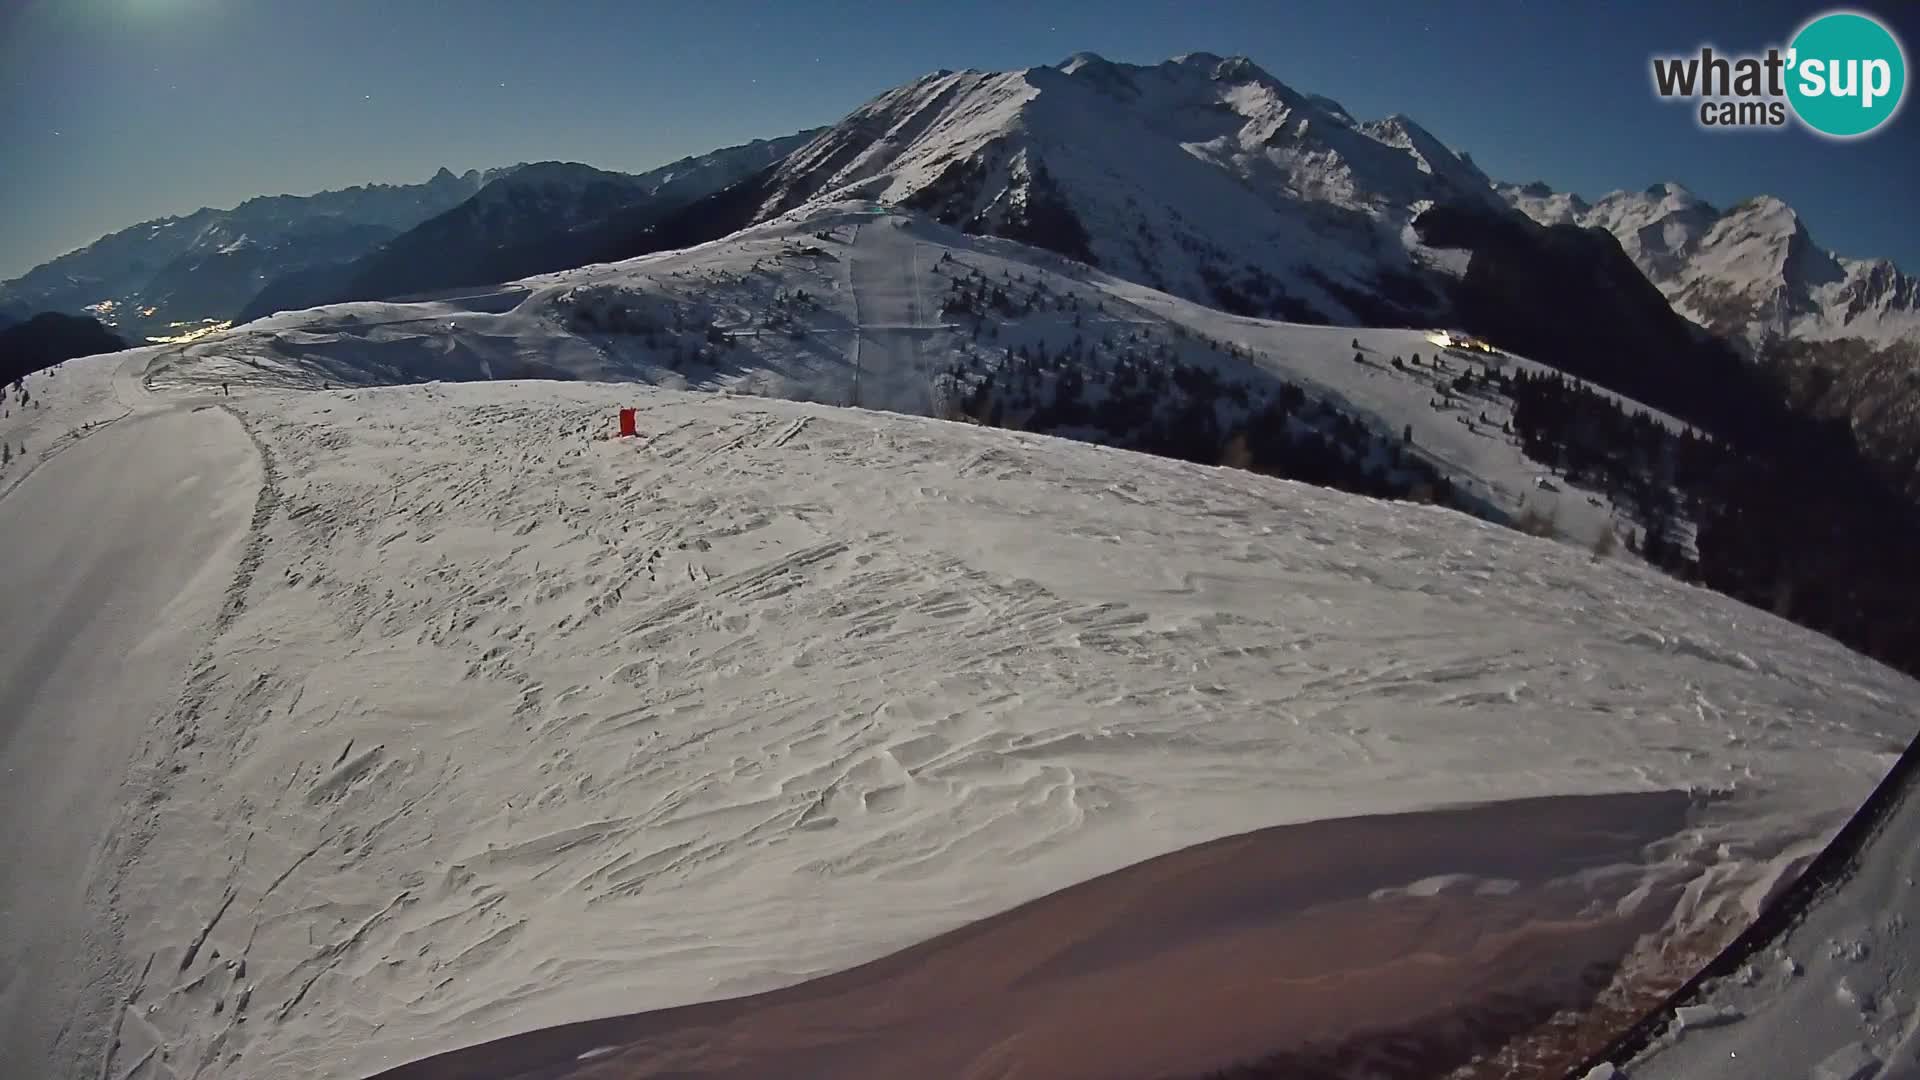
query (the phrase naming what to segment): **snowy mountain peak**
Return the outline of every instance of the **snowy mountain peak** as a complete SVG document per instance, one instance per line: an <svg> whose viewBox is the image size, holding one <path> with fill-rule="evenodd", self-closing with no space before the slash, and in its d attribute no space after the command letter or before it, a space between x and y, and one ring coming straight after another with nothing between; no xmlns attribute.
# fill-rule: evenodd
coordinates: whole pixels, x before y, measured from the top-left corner
<svg viewBox="0 0 1920 1080"><path fill-rule="evenodd" d="M1721 211L1679 183L1659 182L1639 191L1615 191L1589 206L1572 194L1556 193L1542 184L1495 186L1514 207L1543 223L1599 227L1613 234L1641 270L1682 312L1703 325L1756 347L1771 336L1818 340L1857 336L1880 344L1920 340L1920 286L1888 261L1841 259L1818 246L1797 210L1777 196L1760 194Z"/></svg>
<svg viewBox="0 0 1920 1080"><path fill-rule="evenodd" d="M1058 71L1096 89L1110 96L1125 100L1137 98L1140 93L1140 86L1129 72L1128 66L1114 63L1090 51L1075 54L1056 67Z"/></svg>
<svg viewBox="0 0 1920 1080"><path fill-rule="evenodd" d="M1764 195L1741 202L1721 217L1701 242L1696 272L1710 275L1725 294L1754 302L1762 310L1771 305L1777 332L1787 332L1792 315L1816 313L1821 305L1814 298L1815 291L1844 282L1848 274L1836 259L1816 245L1796 210L1776 197Z"/></svg>
<svg viewBox="0 0 1920 1080"><path fill-rule="evenodd" d="M1322 112L1344 123L1348 126L1354 126L1358 123L1343 105L1331 98L1319 95L1307 94L1306 99L1309 103Z"/></svg>
<svg viewBox="0 0 1920 1080"><path fill-rule="evenodd" d="M1504 211L1483 173L1406 116L1360 125L1338 103L1296 92L1245 58L1196 51L1152 66L1119 63L1081 51L1056 64L1005 72L968 71L926 76L877 96L781 163L729 229L852 198L922 210L949 224L1033 243L1195 299L1300 319L1356 320L1368 297L1396 294L1381 317L1406 317L1434 299L1429 289L1379 289L1380 274L1412 275L1404 231L1425 207L1465 203Z"/></svg>
<svg viewBox="0 0 1920 1080"><path fill-rule="evenodd" d="M1071 55L1055 66L1065 73L1072 74L1090 67L1118 67L1113 62L1096 53L1089 51L1081 51Z"/></svg>
<svg viewBox="0 0 1920 1080"><path fill-rule="evenodd" d="M1644 193L1649 197L1678 205L1695 205L1702 202L1697 195L1683 185L1669 181L1662 181L1649 186Z"/></svg>
<svg viewBox="0 0 1920 1080"><path fill-rule="evenodd" d="M1168 63L1179 66L1211 72L1225 62L1227 59L1211 52L1197 51L1174 56Z"/></svg>
<svg viewBox="0 0 1920 1080"><path fill-rule="evenodd" d="M1360 125L1360 129L1386 145L1404 148L1422 171L1442 179L1452 188L1460 191L1483 192L1490 190L1493 182L1464 155L1454 152L1424 128L1403 114L1395 113L1379 121Z"/></svg>
<svg viewBox="0 0 1920 1080"><path fill-rule="evenodd" d="M1224 82L1273 81L1273 77L1245 55L1224 56L1204 51L1197 51L1174 57L1161 66L1182 68L1203 74L1211 80Z"/></svg>
<svg viewBox="0 0 1920 1080"><path fill-rule="evenodd" d="M1557 193L1544 181L1534 181L1523 185L1495 184L1496 188L1513 204L1535 220L1545 225L1575 224L1593 208L1576 193Z"/></svg>
<svg viewBox="0 0 1920 1080"><path fill-rule="evenodd" d="M445 168L418 184L369 184L305 196L277 195L255 197L229 209L204 208L186 215L143 222L111 234L0 285L0 306L71 312L98 310L126 338L179 333L180 327L233 319L268 280L359 256L470 197L479 189L479 174L458 177Z"/></svg>
<svg viewBox="0 0 1920 1080"><path fill-rule="evenodd" d="M1790 205L1777 197L1763 194L1748 199L1732 207L1727 213L1727 217L1743 217L1755 222L1763 222L1782 232L1789 233L1803 229L1798 214Z"/></svg>
<svg viewBox="0 0 1920 1080"><path fill-rule="evenodd" d="M1211 53L1194 53L1154 66L1117 63L1090 52L1081 52L1054 66L1053 71L1073 77L1080 83L1131 103L1149 86L1166 93L1177 93L1187 104L1206 107L1224 102L1244 116L1256 118L1262 105L1283 110L1306 108L1325 111L1351 123L1344 109L1327 99L1314 99L1293 91L1244 56L1220 57ZM1036 87L1046 87L1051 70L1032 81Z"/></svg>
<svg viewBox="0 0 1920 1080"><path fill-rule="evenodd" d="M1212 77L1215 81L1230 82L1273 82L1274 78L1245 56L1235 56L1226 59L1214 67Z"/></svg>

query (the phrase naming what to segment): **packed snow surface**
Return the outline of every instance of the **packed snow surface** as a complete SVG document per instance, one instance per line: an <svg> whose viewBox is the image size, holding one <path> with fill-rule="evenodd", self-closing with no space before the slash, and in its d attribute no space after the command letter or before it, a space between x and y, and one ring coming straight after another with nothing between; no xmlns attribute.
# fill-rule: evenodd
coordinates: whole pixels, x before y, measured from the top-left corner
<svg viewBox="0 0 1920 1080"><path fill-rule="evenodd" d="M1633 864L1580 878L1599 906L1661 905L1664 940L1721 940L1852 810L1914 731L1912 682L1807 631L1644 570L1431 507L1370 501L1260 477L1053 439L863 410L626 386L515 382L318 392L251 390L216 402L245 426L262 454L260 494L229 602L170 710L91 715L144 733L131 763L146 841L108 876L127 982L114 1075L344 1077L547 1024L761 991L852 965L1107 871L1223 836L1274 824L1548 795L1686 790L1698 813ZM72 362L40 393L80 393L150 355ZM123 489L94 483L66 511L103 528ZM1424 875L1393 895L1456 897L1464 887ZM640 437L609 439L617 408L639 408ZM179 452L158 424L139 452Z"/></svg>
<svg viewBox="0 0 1920 1080"><path fill-rule="evenodd" d="M128 837L115 827L122 809L113 795L148 728L147 719L170 712L178 699L180 673L195 656L232 580L259 479L257 460L239 424L223 412L180 405L112 421L81 439L41 440L38 419L114 408L113 385L96 364L65 382L40 378L46 409L11 410L0 421L0 436L14 448L33 443L0 474L0 490L24 476L22 487L0 500L0 532L8 551L0 569L6 628L0 639L0 872L0 1042L10 1076L39 1077L49 1055L88 1057L103 1050L114 1009L93 980L111 967L112 944L105 921L89 917L112 878L88 869L123 857Z"/></svg>

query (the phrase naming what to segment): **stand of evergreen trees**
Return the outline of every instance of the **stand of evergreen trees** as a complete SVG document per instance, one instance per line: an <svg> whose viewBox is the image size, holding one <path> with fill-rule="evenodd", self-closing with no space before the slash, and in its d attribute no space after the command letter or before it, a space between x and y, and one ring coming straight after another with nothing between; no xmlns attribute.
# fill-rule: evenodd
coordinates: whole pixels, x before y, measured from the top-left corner
<svg viewBox="0 0 1920 1080"><path fill-rule="evenodd" d="M1501 390L1513 398L1513 428L1527 457L1562 471L1575 484L1605 491L1645 525L1640 554L1658 567L1828 635L1901 671L1920 674L1920 561L1920 523L1908 501L1862 455L1845 425L1800 419L1784 422L1764 438L1713 438L1690 429L1676 433L1643 412L1629 413L1612 398L1559 375L1498 376ZM1692 552L1682 540L1689 524L1693 532Z"/></svg>
<svg viewBox="0 0 1920 1080"><path fill-rule="evenodd" d="M1019 278L995 280L978 271L956 273L941 314L971 326L976 348L948 369L942 382L956 414L984 424L1063 436L1210 465L1224 465L1376 497L1455 503L1455 488L1404 436L1390 437L1250 362L1244 350L1211 342L1157 338L1148 328L1084 319L1089 312L1080 298ZM1071 316L1069 342L997 345L1002 322L1037 315Z"/></svg>
<svg viewBox="0 0 1920 1080"><path fill-rule="evenodd" d="M0 383L10 383L70 359L125 350L128 345L92 318L48 312L36 315L26 321L0 329Z"/></svg>

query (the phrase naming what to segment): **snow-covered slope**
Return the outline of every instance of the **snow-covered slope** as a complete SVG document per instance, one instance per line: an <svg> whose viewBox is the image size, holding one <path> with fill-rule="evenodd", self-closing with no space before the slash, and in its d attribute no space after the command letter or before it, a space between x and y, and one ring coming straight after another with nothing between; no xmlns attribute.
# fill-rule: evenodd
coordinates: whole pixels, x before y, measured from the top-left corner
<svg viewBox="0 0 1920 1080"><path fill-rule="evenodd" d="M445 301L338 305L279 315L169 351L152 369L156 386L204 386L220 383L309 387L522 377L638 380L671 387L718 389L948 416L992 394L1002 422L1031 427L1045 419L1035 411L1058 400L1058 372L1026 370L1041 357L1059 359L1087 387L1081 396L1095 416L1048 425L1063 434L1220 461L1234 432L1252 423L1264 402L1297 386L1311 403L1287 423L1345 433L1349 455L1377 457L1385 493L1405 494L1419 485L1410 471L1396 481L1393 461L1430 465L1456 487L1458 505L1510 516L1532 507L1580 543L1634 530L1606 498L1543 480L1549 471L1527 460L1506 428L1511 404L1495 395L1450 389L1459 374L1489 369L1543 371L1522 357L1448 353L1430 331L1319 327L1232 316L1016 243L966 234L915 215L849 203L802 208L762 226L698 248L539 277ZM1134 370L1205 372L1225 389L1204 419L1176 411L1182 391L1140 385L1165 436L1105 416ZM969 313L955 306L998 288L1008 306Z"/></svg>
<svg viewBox="0 0 1920 1080"><path fill-rule="evenodd" d="M1624 993L1670 985L1673 966L1717 944L1851 810L1915 730L1912 682L1799 628L1654 573L1429 507L1365 500L1257 476L1030 435L861 410L625 386L503 383L307 392L249 391L228 400L265 456L264 486L215 638L136 760L145 844L114 880L130 996L109 1075L347 1076L541 1025L764 990L863 961L1109 870L1257 826L1548 795L1689 792L1684 820L1551 887L1560 900L1658 929L1626 948ZM1473 861L1394 884L1350 913L1446 911L1451 941L1507 941L1504 874ZM620 407L639 408L640 438L608 439ZM114 357L71 363L58 377L77 387Z"/></svg>
<svg viewBox="0 0 1920 1080"><path fill-rule="evenodd" d="M1616 191L1589 205L1575 196L1556 193L1541 184L1497 186L1512 204L1543 224L1572 224L1602 228L1613 234L1634 261L1683 313L1703 325L1757 346L1770 335L1808 340L1859 338L1877 344L1920 340L1920 282L1884 259L1844 259L1818 246L1793 208L1773 196L1758 196L1722 212L1675 183L1661 183L1640 192Z"/></svg>
<svg viewBox="0 0 1920 1080"><path fill-rule="evenodd" d="M118 421L130 411L124 402L141 395L139 374L158 351L149 349L115 354L121 362L109 363L93 357L68 362L58 368L26 376L20 383L26 391L27 405L11 387L0 398L0 442L6 445L5 464L0 466L0 497L25 480L49 455L56 455L99 425Z"/></svg>
<svg viewBox="0 0 1920 1080"><path fill-rule="evenodd" d="M33 407L0 409L0 441L28 452L0 454L0 534L6 537L7 557L0 569L0 755L0 818L8 823L0 842L0 1044L9 1078L97 1076L123 1003L114 999L116 928L105 909L116 871L138 830L115 827L140 812L123 786L129 765L155 729L151 721L174 708L184 668L203 646L235 569L260 480L259 464L242 428L229 417L181 407L134 413L128 403L148 401L137 384L142 353L78 360L71 368L28 376Z"/></svg>
<svg viewBox="0 0 1920 1080"><path fill-rule="evenodd" d="M0 303L37 311L90 312L129 337L168 336L202 324L230 319L271 279L306 268L352 258L469 198L497 173L472 171L458 177L444 168L427 182L411 185L374 184L307 196L263 196L226 210L202 209L186 216L157 219L129 227L0 285Z"/></svg>

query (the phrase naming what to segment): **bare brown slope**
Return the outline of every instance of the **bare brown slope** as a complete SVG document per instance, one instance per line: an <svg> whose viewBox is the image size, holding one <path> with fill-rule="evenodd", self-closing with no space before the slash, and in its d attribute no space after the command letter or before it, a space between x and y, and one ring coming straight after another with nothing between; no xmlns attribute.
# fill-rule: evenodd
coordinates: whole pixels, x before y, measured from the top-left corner
<svg viewBox="0 0 1920 1080"><path fill-rule="evenodd" d="M1554 1012L1592 1000L1641 937L1665 921L1675 897L1658 896L1623 915L1614 901L1568 879L1580 871L1642 862L1647 847L1685 828L1693 804L1679 792L1527 800L1435 812L1337 820L1267 829L1190 848L1078 885L858 968L766 994L540 1030L427 1059L381 1074L390 1080L466 1078L791 1077L1145 1077L1189 1075L1282 1053L1315 1075L1337 1075L1363 1060L1376 1076L1435 1076L1536 1026ZM1434 895L1376 894L1451 873L1502 883L1498 889L1440 888Z"/></svg>

